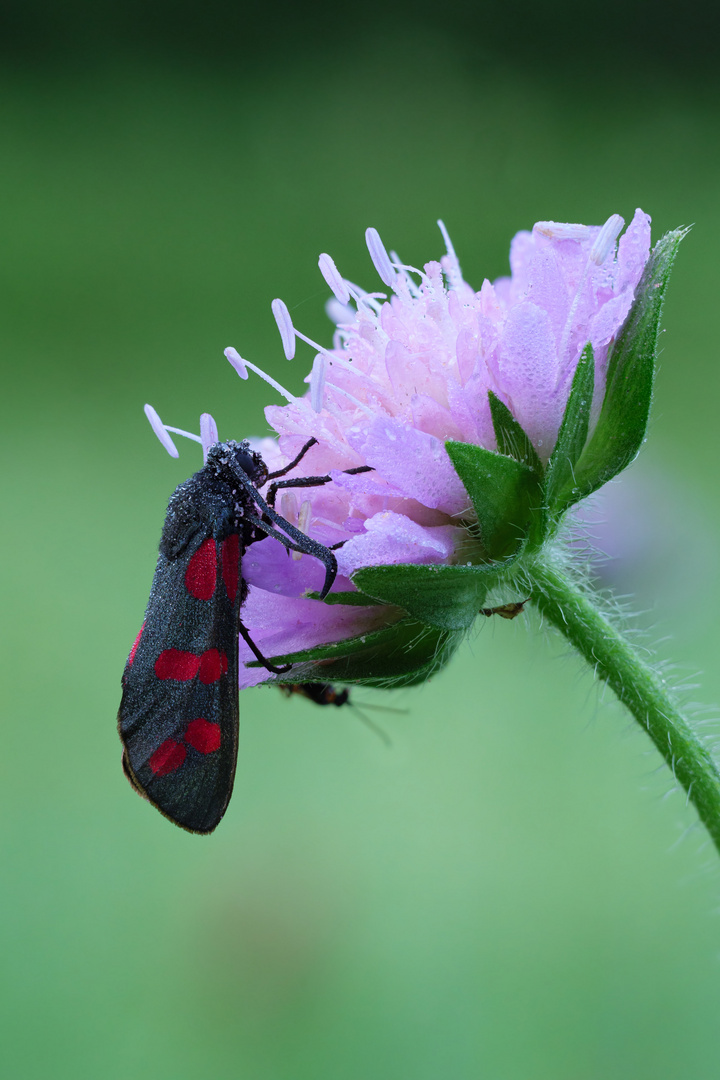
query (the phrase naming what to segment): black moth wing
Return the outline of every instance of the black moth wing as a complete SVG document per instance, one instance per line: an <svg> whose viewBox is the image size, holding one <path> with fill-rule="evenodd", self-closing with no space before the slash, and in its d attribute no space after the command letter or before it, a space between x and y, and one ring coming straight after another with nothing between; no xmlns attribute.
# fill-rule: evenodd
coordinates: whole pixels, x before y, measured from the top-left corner
<svg viewBox="0 0 720 1080"><path fill-rule="evenodd" d="M123 765L132 785L168 818L189 831L207 834L215 829L226 809L232 793L238 749L238 614L248 588L242 580L240 563L245 544L241 522L236 517L239 508L224 484L208 479L206 468L179 487L171 499L143 628L125 667L118 725L124 746Z"/></svg>

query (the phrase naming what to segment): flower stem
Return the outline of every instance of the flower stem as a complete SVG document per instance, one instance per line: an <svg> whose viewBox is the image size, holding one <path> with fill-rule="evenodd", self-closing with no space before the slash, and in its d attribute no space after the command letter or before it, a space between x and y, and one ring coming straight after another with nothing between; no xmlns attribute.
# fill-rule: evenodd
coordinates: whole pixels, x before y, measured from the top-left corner
<svg viewBox="0 0 720 1080"><path fill-rule="evenodd" d="M570 577L561 562L546 555L536 559L529 569L532 590L531 599L545 618L568 639L594 669L597 676L606 682L649 735L693 804L720 853L720 774L709 751L694 732L673 701L664 680L643 659L611 622L598 610L591 593Z"/></svg>

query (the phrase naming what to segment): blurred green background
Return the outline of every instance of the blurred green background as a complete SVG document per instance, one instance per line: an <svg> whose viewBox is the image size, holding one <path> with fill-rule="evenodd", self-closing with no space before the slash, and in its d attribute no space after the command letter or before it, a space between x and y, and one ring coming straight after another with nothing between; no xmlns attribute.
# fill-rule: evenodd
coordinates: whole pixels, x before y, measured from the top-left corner
<svg viewBox="0 0 720 1080"><path fill-rule="evenodd" d="M445 672L423 688L388 695L405 713L378 718L394 741L390 751L352 716L258 688L241 696L241 752L234 798L218 833L203 840L175 829L132 793L122 775L115 723L121 670L145 608L166 497L200 463L196 447L183 442L179 462L164 454L141 413L150 400L168 423L196 429L201 410L215 414L223 437L266 434L264 384L239 381L221 355L229 343L298 392L313 353L284 361L269 302L282 295L301 329L329 342L317 255L328 250L351 280L375 283L362 235L368 224L415 265L441 254L436 218L444 217L471 283L506 272L510 237L539 218L594 223L644 207L660 232L694 222L671 283L651 439L640 460L597 512L600 542L617 556L601 572L645 611L638 622L698 688L685 696L712 704L720 698L717 549L720 508L717 461L720 121L709 8L611 5L577 14L570 7L398 5L382 11L295 6L49 3L5 4L1 85L3 442L3 701L0 956L0 1070L9 1078L287 1080L591 1080L717 1076L720 1041L719 861L658 760L618 707L532 618L483 623ZM357 702L387 700L358 689Z"/></svg>

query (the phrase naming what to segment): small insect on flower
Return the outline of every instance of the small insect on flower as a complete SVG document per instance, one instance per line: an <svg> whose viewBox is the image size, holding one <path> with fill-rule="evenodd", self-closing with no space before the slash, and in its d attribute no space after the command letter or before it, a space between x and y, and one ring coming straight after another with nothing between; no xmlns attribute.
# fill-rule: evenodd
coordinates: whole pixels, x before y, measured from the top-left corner
<svg viewBox="0 0 720 1080"><path fill-rule="evenodd" d="M339 690L332 684L318 682L279 684L279 688L285 696L290 697L296 694L304 697L318 705L325 706L333 705L338 707L346 705L354 712L365 726L380 738L385 745L389 747L393 744L386 732L368 718L365 714L350 698L350 689ZM396 713L405 711L390 707L364 703L364 709L371 708L383 712Z"/></svg>
<svg viewBox="0 0 720 1080"><path fill-rule="evenodd" d="M480 614L489 617L497 615L506 620L512 620L522 613L528 601L516 601L493 607L480 608Z"/></svg>
<svg viewBox="0 0 720 1080"><path fill-rule="evenodd" d="M296 467L316 440L310 439L291 463L271 474L261 456L246 442L230 441L207 446L205 467L178 487L170 500L161 538L158 561L144 623L126 664L117 726L124 746L123 768L133 787L174 823L192 832L209 833L217 826L227 807L233 787L238 745L238 632L268 671L278 675L290 669L273 665L254 644L242 622L240 613L249 588L242 576L241 558L249 545L268 535L280 541L287 549L312 555L325 565L323 598L331 588L338 568L334 554L279 515L259 494L258 488ZM173 444L153 409L150 422ZM307 487L325 479L308 476Z"/></svg>
<svg viewBox="0 0 720 1080"><path fill-rule="evenodd" d="M319 705L334 705L339 707L349 703L349 692L347 688L339 692L332 684L316 682L309 683L281 684L280 689L287 697L298 694Z"/></svg>

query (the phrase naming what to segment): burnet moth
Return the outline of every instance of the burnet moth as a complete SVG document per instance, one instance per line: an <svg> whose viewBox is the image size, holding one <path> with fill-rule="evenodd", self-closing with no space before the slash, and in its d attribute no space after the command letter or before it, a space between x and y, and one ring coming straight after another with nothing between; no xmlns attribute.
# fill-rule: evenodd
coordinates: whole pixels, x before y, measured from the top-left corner
<svg viewBox="0 0 720 1080"><path fill-rule="evenodd" d="M325 564L325 578L321 599L330 590L337 572L336 558L329 549L311 539L275 511L274 498L278 487L312 486L329 482L331 476L298 478L272 484L267 502L257 489L295 468L316 440L310 439L291 463L273 474L247 441L217 443L209 449L205 466L177 488L170 500L160 542L159 555L144 622L124 669L118 725L123 747L123 768L133 787L178 826L195 833L213 832L226 810L232 791L238 747L238 632L268 671L283 675L290 667L275 667L256 647L242 622L241 611L248 587L242 576L242 555L250 544L271 535L288 549L310 555Z"/></svg>

